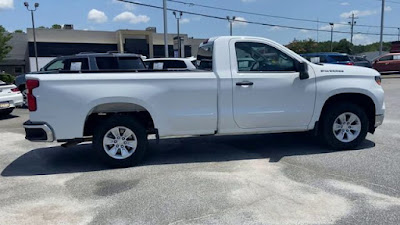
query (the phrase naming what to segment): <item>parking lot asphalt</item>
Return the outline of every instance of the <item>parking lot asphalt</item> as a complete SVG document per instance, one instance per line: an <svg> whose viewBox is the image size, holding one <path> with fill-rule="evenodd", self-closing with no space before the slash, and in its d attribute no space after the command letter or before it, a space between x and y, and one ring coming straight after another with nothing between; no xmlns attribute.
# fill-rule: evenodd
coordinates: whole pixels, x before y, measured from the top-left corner
<svg viewBox="0 0 400 225"><path fill-rule="evenodd" d="M150 151L144 163L137 167L122 169L110 169L101 164L93 154L90 143L65 149L56 144L32 143L24 140L23 122L29 118L26 109L16 109L12 116L0 119L0 224L195 224L400 224L400 79L384 79L383 84L386 94L386 120L374 135L368 135L367 139L359 149L344 151L330 151L320 144L318 139L307 134L273 134L237 136L203 137L161 140L160 144L150 142Z"/></svg>

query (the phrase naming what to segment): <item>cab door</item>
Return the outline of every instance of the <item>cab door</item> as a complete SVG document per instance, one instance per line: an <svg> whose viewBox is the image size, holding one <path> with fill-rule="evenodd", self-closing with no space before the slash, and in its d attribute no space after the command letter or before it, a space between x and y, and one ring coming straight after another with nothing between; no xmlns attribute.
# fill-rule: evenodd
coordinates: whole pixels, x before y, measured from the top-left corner
<svg viewBox="0 0 400 225"><path fill-rule="evenodd" d="M316 87L314 74L311 70L309 79L301 80L299 77L300 74L296 68L297 61L286 53L273 43L268 43L261 41L243 41L238 39L231 41L230 45L231 59L232 82L233 88L233 109L234 119L238 126L245 129L267 128L272 130L286 128L294 128L299 129L306 128L310 123L314 108Z"/></svg>

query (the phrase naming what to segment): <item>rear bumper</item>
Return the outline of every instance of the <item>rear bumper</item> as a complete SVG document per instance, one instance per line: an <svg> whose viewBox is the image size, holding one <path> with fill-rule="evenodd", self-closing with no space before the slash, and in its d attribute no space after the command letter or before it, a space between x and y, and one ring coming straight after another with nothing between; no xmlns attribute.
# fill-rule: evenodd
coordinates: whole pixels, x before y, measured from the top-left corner
<svg viewBox="0 0 400 225"><path fill-rule="evenodd" d="M376 115L375 120L375 128L383 124L384 119L384 115L383 114L381 115Z"/></svg>
<svg viewBox="0 0 400 225"><path fill-rule="evenodd" d="M9 108L13 108L24 105L23 104L23 97L21 93L18 93L14 94L5 96L1 96L0 98L0 102L7 102L11 105L10 106Z"/></svg>
<svg viewBox="0 0 400 225"><path fill-rule="evenodd" d="M54 134L51 128L48 124L40 122L36 122L26 121L23 125L25 129L26 136L25 139L35 142L53 142L54 140Z"/></svg>

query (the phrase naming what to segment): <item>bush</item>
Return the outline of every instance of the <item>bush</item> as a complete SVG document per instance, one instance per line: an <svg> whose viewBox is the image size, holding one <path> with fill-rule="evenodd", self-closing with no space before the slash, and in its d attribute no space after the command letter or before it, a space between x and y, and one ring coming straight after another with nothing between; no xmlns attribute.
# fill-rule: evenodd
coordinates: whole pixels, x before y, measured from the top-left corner
<svg viewBox="0 0 400 225"><path fill-rule="evenodd" d="M10 84L14 83L15 78L13 78L15 77L9 74L0 74L0 80L8 84Z"/></svg>

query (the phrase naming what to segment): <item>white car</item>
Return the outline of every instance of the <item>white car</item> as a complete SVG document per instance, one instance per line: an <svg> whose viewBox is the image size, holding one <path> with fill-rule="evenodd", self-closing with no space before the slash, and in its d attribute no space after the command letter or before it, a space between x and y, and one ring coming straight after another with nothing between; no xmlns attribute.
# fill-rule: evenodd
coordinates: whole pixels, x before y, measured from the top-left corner
<svg viewBox="0 0 400 225"><path fill-rule="evenodd" d="M23 97L21 93L17 87L15 85L11 84L9 85L2 81L0 81L0 116L8 115L9 114L13 111L15 107L24 105L23 104Z"/></svg>
<svg viewBox="0 0 400 225"><path fill-rule="evenodd" d="M146 65L148 69L155 70L196 70L196 59L192 57L190 58L159 58L147 59L143 60Z"/></svg>
<svg viewBox="0 0 400 225"><path fill-rule="evenodd" d="M156 134L156 137L205 135L228 135L314 131L314 135L318 133L328 146L335 149L353 149L364 141L368 132L374 133L376 127L382 124L385 111L384 92L380 84L381 78L379 72L368 68L353 66L327 64L321 65L312 63L284 46L265 38L228 36L209 39L200 46L197 57L198 70L190 71L159 71L149 70L133 72L103 71L83 73L32 74L27 76L27 84L30 114L30 120L24 124L27 139L33 141L65 142L70 144L93 140L94 150L109 163L116 166L129 166L139 162L147 150L147 134Z"/></svg>

